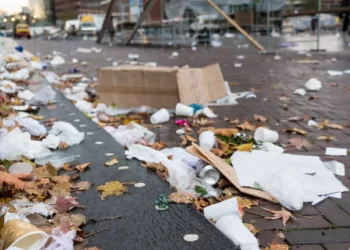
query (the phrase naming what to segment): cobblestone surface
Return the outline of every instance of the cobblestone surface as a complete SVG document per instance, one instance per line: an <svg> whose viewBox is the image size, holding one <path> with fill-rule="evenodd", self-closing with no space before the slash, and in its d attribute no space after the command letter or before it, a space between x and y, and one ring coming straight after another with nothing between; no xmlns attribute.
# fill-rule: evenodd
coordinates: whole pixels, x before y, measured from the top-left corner
<svg viewBox="0 0 350 250"><path fill-rule="evenodd" d="M169 58L174 49L118 47L109 47L101 46L104 50L99 54L77 54L73 52L79 47L91 47L97 45L87 41L63 42L31 41L22 41L23 46L33 52L49 53L55 50L67 54L67 60L74 58L89 62L89 67L79 67L82 71L90 76L96 76L95 69L112 64L112 61L125 60L128 53L136 53L140 55L140 61L147 62L156 62L160 65L172 66L177 65L188 65L194 67L204 66L213 63L220 63L225 79L230 82L232 91L237 92L250 90L256 92L257 98L248 100L242 99L238 100L239 104L235 106L218 107L214 109L220 116L214 126L230 127L222 118L227 117L250 121L254 124L253 114L258 114L267 117L267 126L280 132L280 143L286 144L290 138L299 137L305 138L313 144L311 149L298 151L288 147L287 152L298 154L319 156L323 159L329 159L325 154L325 148L330 146L349 148L350 122L350 110L349 106L350 88L350 75L331 77L327 75L327 70L345 70L350 68L349 52L337 53L326 53L314 54L311 59L320 61L320 64L301 64L296 60L304 60L306 56L286 51L280 53L282 60L276 62L272 56L261 55L252 49L239 49L219 48L207 50L201 47L197 52L189 49L179 50L179 56L173 60ZM246 213L245 221L254 224L260 231L257 235L260 241L261 247L265 247L276 239L280 242L285 242L291 245L293 250L348 249L350 245L350 193L343 193L342 199L329 199L314 207L307 203L301 212L294 213L298 220L292 220L284 227L281 222L268 220L258 215ZM307 126L306 122L287 122L288 117L306 115L312 116L319 122L326 119L344 126L343 130L318 130ZM163 141L169 146L180 146L180 139L175 133L176 126L172 122L155 131L159 139ZM295 89L303 87L306 81L312 77L322 80L323 86L322 91L311 93L303 97L292 94ZM350 189L350 156L343 157L335 156L331 158L346 164L346 176L337 178ZM282 131L289 127L303 128L309 133L305 136L287 134ZM279 209L280 207L261 200L259 207L253 207L252 210L262 215L267 215L260 207L268 207L272 209ZM338 140L328 142L317 140L317 136L333 136ZM65 73L72 65L68 64L55 70ZM240 61L244 65L240 68L234 68L234 63ZM245 55L244 60L238 60L237 55ZM283 232L285 239L279 237L277 232ZM333 57L338 58L335 63L330 62Z"/></svg>

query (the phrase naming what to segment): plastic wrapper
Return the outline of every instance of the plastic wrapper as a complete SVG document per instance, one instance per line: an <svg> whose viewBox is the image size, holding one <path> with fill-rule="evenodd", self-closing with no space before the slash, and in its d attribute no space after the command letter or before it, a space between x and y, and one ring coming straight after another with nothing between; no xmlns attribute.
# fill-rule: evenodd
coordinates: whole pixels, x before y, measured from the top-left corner
<svg viewBox="0 0 350 250"><path fill-rule="evenodd" d="M80 110L80 111L85 113L89 113L91 112L93 108L93 104L87 101L83 100L78 100L75 104L76 108Z"/></svg>
<svg viewBox="0 0 350 250"><path fill-rule="evenodd" d="M29 79L29 73L30 73L28 68L23 68L19 70L14 72L10 73L10 79L17 80L25 80Z"/></svg>
<svg viewBox="0 0 350 250"><path fill-rule="evenodd" d="M41 62L31 61L30 62L30 67L34 70L43 70L43 66Z"/></svg>
<svg viewBox="0 0 350 250"><path fill-rule="evenodd" d="M63 167L65 165L63 164L74 162L78 157L79 159L80 155L72 155L65 153L60 152L56 152L49 155L37 158L36 157L35 163L40 165L44 165L50 162L56 169L59 169Z"/></svg>
<svg viewBox="0 0 350 250"><path fill-rule="evenodd" d="M73 250L74 248L74 243L73 241L76 235L76 231L75 230L71 230L65 233L63 232L58 228L54 228L52 232L52 237L53 241L50 243L51 244L44 249L47 250Z"/></svg>
<svg viewBox="0 0 350 250"><path fill-rule="evenodd" d="M32 118L28 117L27 118L17 117L16 120L20 126L24 127L24 129L34 136L39 136L47 133L45 126L44 126L38 121Z"/></svg>
<svg viewBox="0 0 350 250"><path fill-rule="evenodd" d="M10 160L18 160L20 156L24 156L30 159L34 159L52 154L50 150L43 146L41 141L35 141L31 140L30 134L26 132L22 132L19 128L16 128L10 132L6 135L0 139L0 159L5 160L5 159Z"/></svg>
<svg viewBox="0 0 350 250"><path fill-rule="evenodd" d="M29 101L30 100L36 95L29 90L23 90L25 91L18 92L18 93L17 97L21 99Z"/></svg>
<svg viewBox="0 0 350 250"><path fill-rule="evenodd" d="M84 133L78 131L72 124L66 122L58 121L60 122L55 122L52 128L49 132L49 134L53 134L57 136L61 141L66 143L70 146L79 144L83 141L85 136Z"/></svg>
<svg viewBox="0 0 350 250"><path fill-rule="evenodd" d="M52 66L56 66L60 65L65 64L65 59L62 57L58 55L56 55L50 62L50 63Z"/></svg>
<svg viewBox="0 0 350 250"><path fill-rule="evenodd" d="M52 149L57 149L61 141L60 138L55 135L51 134L49 134L46 138L42 140L42 144L46 147Z"/></svg>
<svg viewBox="0 0 350 250"><path fill-rule="evenodd" d="M49 86L47 86L40 89L31 100L29 103L31 104L29 105L46 105L50 103L54 103L55 101L56 92Z"/></svg>
<svg viewBox="0 0 350 250"><path fill-rule="evenodd" d="M304 198L304 191L301 186L298 180L294 177L293 173L288 173L290 172L282 170L276 172L271 176L267 179L258 183L263 190L271 195L285 207L290 210L301 210L303 206Z"/></svg>
<svg viewBox="0 0 350 250"><path fill-rule="evenodd" d="M317 91L321 90L322 86L322 84L319 80L315 78L312 78L305 83L305 88L310 91Z"/></svg>

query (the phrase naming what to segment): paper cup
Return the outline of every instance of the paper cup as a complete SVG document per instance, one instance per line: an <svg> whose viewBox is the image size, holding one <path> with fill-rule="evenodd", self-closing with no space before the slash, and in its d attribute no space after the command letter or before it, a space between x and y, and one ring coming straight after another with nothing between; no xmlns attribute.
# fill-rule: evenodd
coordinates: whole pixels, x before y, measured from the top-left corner
<svg viewBox="0 0 350 250"><path fill-rule="evenodd" d="M5 223L5 224L1 232L1 235L4 242L4 249L12 247L16 247L21 249L32 250L37 250L42 248L46 243L49 238L47 234L39 229L33 225L18 219L14 219Z"/></svg>
<svg viewBox="0 0 350 250"><path fill-rule="evenodd" d="M215 141L215 138L214 133L211 131L205 131L201 133L199 137L199 143L200 147L201 147L205 149L209 150L214 147L216 139Z"/></svg>
<svg viewBox="0 0 350 250"><path fill-rule="evenodd" d="M169 121L170 117L170 115L168 111L169 110L164 109L160 109L160 110L153 114L150 118L150 120L152 124L156 124L163 123Z"/></svg>
<svg viewBox="0 0 350 250"><path fill-rule="evenodd" d="M234 197L224 201L208 206L204 208L204 215L208 220L212 219L212 220L216 221L220 220L223 216L230 214L232 214L240 218L241 216L236 198Z"/></svg>
<svg viewBox="0 0 350 250"><path fill-rule="evenodd" d="M175 114L178 116L193 116L194 112L194 109L193 108L183 104L179 103L176 105Z"/></svg>
<svg viewBox="0 0 350 250"><path fill-rule="evenodd" d="M254 136L254 138L256 141L269 142L273 143L277 141L278 139L278 133L272 130L267 129L267 128L260 127L256 129Z"/></svg>

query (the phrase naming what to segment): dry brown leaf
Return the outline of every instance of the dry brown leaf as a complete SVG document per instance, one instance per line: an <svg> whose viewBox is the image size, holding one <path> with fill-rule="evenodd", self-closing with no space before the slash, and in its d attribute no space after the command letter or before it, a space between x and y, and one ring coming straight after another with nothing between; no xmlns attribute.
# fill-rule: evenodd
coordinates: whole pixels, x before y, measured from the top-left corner
<svg viewBox="0 0 350 250"><path fill-rule="evenodd" d="M242 144L234 148L238 151L246 151L250 152L251 151L253 147L253 143L245 143L247 144Z"/></svg>
<svg viewBox="0 0 350 250"><path fill-rule="evenodd" d="M49 192L51 196L63 196L61 197L69 196L70 194L70 183L66 182L67 183L61 182L63 183L56 183L53 187Z"/></svg>
<svg viewBox="0 0 350 250"><path fill-rule="evenodd" d="M150 169L156 172L161 179L166 180L167 180L168 176L168 170L165 166L160 163L144 163L146 164L141 164L142 166Z"/></svg>
<svg viewBox="0 0 350 250"><path fill-rule="evenodd" d="M69 183L71 178L69 178L71 177L67 175L63 175L61 176L57 176L51 177L51 180L56 183Z"/></svg>
<svg viewBox="0 0 350 250"><path fill-rule="evenodd" d="M240 123L239 119L233 119L235 120L230 120L229 123L234 125L238 125Z"/></svg>
<svg viewBox="0 0 350 250"><path fill-rule="evenodd" d="M277 211L275 210L271 210L266 208L262 208L265 210L273 214L273 216L271 217L266 217L264 218L274 220L278 219L282 219L282 222L285 227L287 221L291 218L298 220L293 216L292 216L291 212L290 212L282 207L281 206L281 210Z"/></svg>
<svg viewBox="0 0 350 250"><path fill-rule="evenodd" d="M160 141L158 142L153 143L155 144L150 145L150 147L154 149L159 151L165 148L165 143Z"/></svg>
<svg viewBox="0 0 350 250"><path fill-rule="evenodd" d="M288 250L289 248L289 246L285 244L270 244L269 246L264 249L265 250Z"/></svg>
<svg viewBox="0 0 350 250"><path fill-rule="evenodd" d="M252 207L252 206L256 206L258 205L258 201L238 196L236 196L236 198L238 205L242 207L243 208L248 208L248 209Z"/></svg>
<svg viewBox="0 0 350 250"><path fill-rule="evenodd" d="M325 120L319 124L319 128L322 129L326 129L330 128L334 129L338 129L340 130L344 128L343 126L338 124L332 123L329 122L329 120Z"/></svg>
<svg viewBox="0 0 350 250"><path fill-rule="evenodd" d="M185 134L186 139L191 142L198 142L196 141L198 140L193 137L187 134Z"/></svg>
<svg viewBox="0 0 350 250"><path fill-rule="evenodd" d="M290 122L296 122L301 121L305 118L299 116L295 116L293 117L289 117L288 120Z"/></svg>
<svg viewBox="0 0 350 250"><path fill-rule="evenodd" d="M284 95L283 95L279 97L279 100L282 101L289 101L290 99L290 98Z"/></svg>
<svg viewBox="0 0 350 250"><path fill-rule="evenodd" d="M71 171L75 169L71 167L69 163L67 163L65 164L64 165L62 169L66 170L67 171Z"/></svg>
<svg viewBox="0 0 350 250"><path fill-rule="evenodd" d="M31 113L30 117L36 120L40 120L44 119L44 116L39 116L32 114Z"/></svg>
<svg viewBox="0 0 350 250"><path fill-rule="evenodd" d="M42 167L36 168L35 167L34 171L36 174L37 178L50 178L54 176L57 176L58 172L51 164L48 164Z"/></svg>
<svg viewBox="0 0 350 250"><path fill-rule="evenodd" d="M178 192L174 192L174 193L169 194L168 198L170 202L185 204L191 203L190 199L185 195Z"/></svg>
<svg viewBox="0 0 350 250"><path fill-rule="evenodd" d="M262 122L266 122L267 118L263 116L255 114L254 115L254 119L257 121Z"/></svg>
<svg viewBox="0 0 350 250"><path fill-rule="evenodd" d="M106 161L104 165L106 166L110 166L118 164L119 161L117 157L113 157L115 158L110 159L112 160Z"/></svg>
<svg viewBox="0 0 350 250"><path fill-rule="evenodd" d="M225 155L226 152L220 149L216 148L212 148L211 151L212 152L216 155L220 157L224 155Z"/></svg>
<svg viewBox="0 0 350 250"><path fill-rule="evenodd" d="M312 146L312 144L307 141L307 140L299 138L290 138L292 139L288 140L289 143L294 146L297 150L301 150L301 149L305 148L305 149L313 147Z"/></svg>
<svg viewBox="0 0 350 250"><path fill-rule="evenodd" d="M54 218L52 222L53 222L55 226L60 226L63 224L64 224L68 227L72 226L73 224L75 227L79 227L85 224L86 224L86 217L82 214L72 214L62 213L58 213Z"/></svg>
<svg viewBox="0 0 350 250"><path fill-rule="evenodd" d="M214 133L215 133L216 128L214 127L202 127L196 132L199 134L200 134L205 131L210 131Z"/></svg>
<svg viewBox="0 0 350 250"><path fill-rule="evenodd" d="M201 197L194 199L193 203L196 209L198 210L202 210L206 207L210 205L210 203L206 201Z"/></svg>
<svg viewBox="0 0 350 250"><path fill-rule="evenodd" d="M119 196L125 194L128 190L126 186L122 183L118 181L110 181L112 182L107 182L103 185L98 186L96 190L101 191L101 200L104 200L107 196L114 195Z"/></svg>
<svg viewBox="0 0 350 250"><path fill-rule="evenodd" d="M80 191L84 191L89 189L92 185L92 183L88 181L81 181L77 183L76 183L71 186L72 188Z"/></svg>
<svg viewBox="0 0 350 250"><path fill-rule="evenodd" d="M22 190L25 188L25 182L19 179L27 178L29 176L33 176L30 174L11 174L4 172L0 172L0 183L2 183L12 185L17 189Z"/></svg>
<svg viewBox="0 0 350 250"><path fill-rule="evenodd" d="M181 140L181 144L182 146L186 146L188 142L185 136L184 135L180 135Z"/></svg>
<svg viewBox="0 0 350 250"><path fill-rule="evenodd" d="M244 223L244 224L250 232L254 235L255 235L260 231L254 227L254 225L248 223Z"/></svg>
<svg viewBox="0 0 350 250"><path fill-rule="evenodd" d="M60 148L58 149L66 149L70 146L65 142L60 142L58 147Z"/></svg>
<svg viewBox="0 0 350 250"><path fill-rule="evenodd" d="M64 197L59 196L58 198L57 196L56 207L57 205L57 210L61 212L67 212L72 209L76 207L83 207L75 200L77 199L70 196Z"/></svg>
<svg viewBox="0 0 350 250"><path fill-rule="evenodd" d="M76 168L78 171L82 172L86 170L86 168L91 164L89 163L82 163L84 164L77 165Z"/></svg>
<svg viewBox="0 0 350 250"><path fill-rule="evenodd" d="M333 141L337 140L335 137L331 136L327 135L329 136L320 136L316 138L319 140L323 140L328 141L335 140Z"/></svg>
<svg viewBox="0 0 350 250"><path fill-rule="evenodd" d="M237 126L239 128L243 130L247 130L252 131L256 130L256 127L257 126L253 125L247 121L245 121L245 122Z"/></svg>
<svg viewBox="0 0 350 250"><path fill-rule="evenodd" d="M302 129L296 128L288 128L284 130L286 131L284 132L292 133L296 133L302 135L306 135L307 133L308 132Z"/></svg>
<svg viewBox="0 0 350 250"><path fill-rule="evenodd" d="M222 136L227 137L229 138L234 136L239 132L238 129L228 128L223 128L219 129L216 129L214 133L217 135L218 135Z"/></svg>

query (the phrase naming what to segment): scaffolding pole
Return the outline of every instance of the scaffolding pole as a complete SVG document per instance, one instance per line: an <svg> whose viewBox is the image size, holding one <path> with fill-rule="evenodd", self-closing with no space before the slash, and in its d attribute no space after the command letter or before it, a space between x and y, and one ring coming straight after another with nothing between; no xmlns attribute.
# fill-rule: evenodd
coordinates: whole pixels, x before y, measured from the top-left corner
<svg viewBox="0 0 350 250"><path fill-rule="evenodd" d="M109 27L111 20L112 11L115 4L116 0L111 0L111 1L106 14L103 25L99 33L97 38L96 43L100 44L102 40L106 30Z"/></svg>

